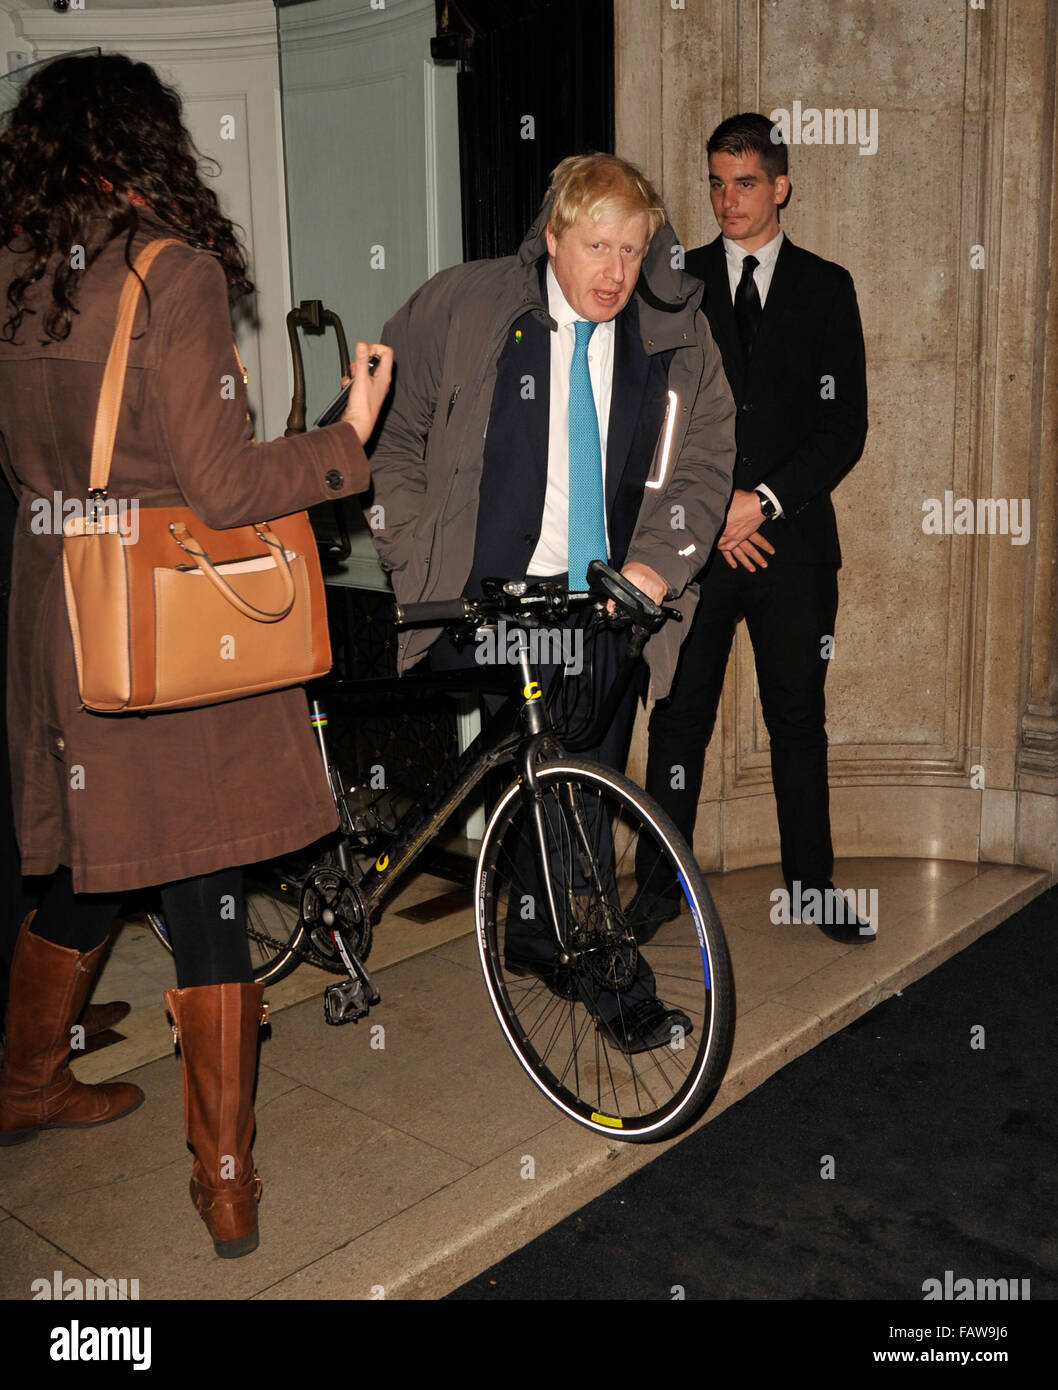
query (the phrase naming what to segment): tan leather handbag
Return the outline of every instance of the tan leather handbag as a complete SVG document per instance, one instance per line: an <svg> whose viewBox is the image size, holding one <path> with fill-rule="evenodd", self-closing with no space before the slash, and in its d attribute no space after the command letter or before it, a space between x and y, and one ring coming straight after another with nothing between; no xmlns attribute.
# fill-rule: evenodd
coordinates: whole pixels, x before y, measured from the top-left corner
<svg viewBox="0 0 1058 1390"><path fill-rule="evenodd" d="M252 525L216 530L206 526L188 507L137 507L138 536L123 536L117 505L107 492L132 329L142 283L155 256L175 239L152 241L140 254L124 285L96 415L86 516L68 518L63 527L64 582L82 705L106 713L176 709L228 701L304 682L328 672L331 660L324 591L315 536L305 511Z"/></svg>

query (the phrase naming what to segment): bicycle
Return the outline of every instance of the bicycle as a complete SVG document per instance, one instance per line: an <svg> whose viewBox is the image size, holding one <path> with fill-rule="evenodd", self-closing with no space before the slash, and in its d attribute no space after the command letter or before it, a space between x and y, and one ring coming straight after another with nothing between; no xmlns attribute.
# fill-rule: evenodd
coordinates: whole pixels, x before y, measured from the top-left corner
<svg viewBox="0 0 1058 1390"><path fill-rule="evenodd" d="M324 991L325 1018L332 1025L359 1020L381 997L364 964L383 904L448 820L492 770L514 765L515 775L491 809L478 857L474 885L476 941L490 1002L507 1042L530 1080L569 1118L598 1133L632 1142L658 1141L685 1130L711 1102L726 1068L734 1030L733 986L726 943L708 888L689 848L665 813L637 786L610 768L572 756L597 744L626 689L647 638L678 611L660 607L598 560L589 569L590 592L569 592L557 585L488 581L485 598L432 601L397 608L398 626L439 627L467 639L496 631L501 620L520 633L509 675L517 691L456 761L395 824L388 824L373 805L357 805L358 788L346 789L328 748L326 716L318 696L309 696L310 713L341 825L332 846L308 865L279 865L267 898L298 897L297 917L276 936L262 928L260 901L246 928L259 953L254 978L274 984L305 959L347 978ZM622 667L591 729L559 738L528 638L544 618L561 619L577 606L592 602L599 622L608 598L631 628ZM636 916L642 893L677 887L672 919L660 922ZM663 1038L638 1047L633 1022L650 998L661 1002ZM416 678L335 683L346 694L381 697ZM467 689L467 671L452 671L419 678L430 689ZM152 913L151 924L167 945L162 921Z"/></svg>

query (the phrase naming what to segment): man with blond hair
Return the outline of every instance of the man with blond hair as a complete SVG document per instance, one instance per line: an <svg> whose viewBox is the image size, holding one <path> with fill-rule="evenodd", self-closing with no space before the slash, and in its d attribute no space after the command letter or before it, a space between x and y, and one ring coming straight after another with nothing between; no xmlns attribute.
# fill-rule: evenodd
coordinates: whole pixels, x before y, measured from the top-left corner
<svg viewBox="0 0 1058 1390"><path fill-rule="evenodd" d="M594 154L567 158L555 169L542 208L515 257L468 263L439 273L415 293L382 330L398 361L394 394L372 461L372 521L379 554L400 603L481 595L482 579L550 580L583 589L589 560L604 559L657 602L674 601L690 619L696 596L692 582L713 545L729 501L735 452L733 401L701 304L702 285L682 271L682 253L659 196L639 170L616 155ZM474 644L458 649L436 630L401 633L397 661L402 671L429 649L434 668L475 665ZM645 648L657 698L668 692L685 624L667 623ZM604 631L594 645L594 682L581 681L580 704L604 696L618 664L624 637ZM634 714L634 692L630 691L593 756L619 770L624 767ZM660 1005L655 1019L646 1018L633 1050L670 1037ZM563 668L542 668L545 680Z"/></svg>

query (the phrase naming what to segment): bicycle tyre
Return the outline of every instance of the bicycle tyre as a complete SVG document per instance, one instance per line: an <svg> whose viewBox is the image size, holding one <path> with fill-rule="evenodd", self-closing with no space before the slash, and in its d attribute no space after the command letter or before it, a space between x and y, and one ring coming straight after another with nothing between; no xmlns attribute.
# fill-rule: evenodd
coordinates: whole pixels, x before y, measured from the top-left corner
<svg viewBox="0 0 1058 1390"><path fill-rule="evenodd" d="M688 846L666 814L635 783L601 765L575 758L540 763L535 774L545 804L551 878L575 948L563 967L554 960L541 972L514 963L526 953L525 903L540 892L537 854L527 847L530 821L520 784L509 786L489 819L478 860L475 903L478 948L490 1001L507 1042L531 1081L569 1118L601 1135L629 1142L657 1142L684 1131L702 1114L718 1088L730 1055L734 1018L734 990L726 941L709 890ZM679 883L680 911L670 922L640 933L650 943L644 956L627 912L637 888L633 867L644 836L660 870ZM623 999L631 1001L649 978L666 1007L680 1010L691 1026L673 1027L672 1041L636 1052L617 1046ZM555 945L554 933L545 923L529 946ZM586 891L586 873L605 889L602 893ZM608 1010L619 1015L609 1034L602 1016ZM582 845L577 867L570 852L575 839ZM602 987L599 979L613 980L616 990Z"/></svg>

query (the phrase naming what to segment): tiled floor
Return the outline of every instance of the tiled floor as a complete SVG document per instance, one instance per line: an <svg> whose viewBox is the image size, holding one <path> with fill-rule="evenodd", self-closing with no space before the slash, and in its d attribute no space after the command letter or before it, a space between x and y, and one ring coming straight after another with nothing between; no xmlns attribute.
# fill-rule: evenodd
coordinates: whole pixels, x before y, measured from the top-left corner
<svg viewBox="0 0 1058 1390"><path fill-rule="evenodd" d="M421 927L395 915L401 908L445 890L439 879L418 879L380 925L370 963L383 990L383 1004L356 1027L330 1028L324 1023L319 993L329 977L306 967L269 992L275 1026L261 1053L256 1157L265 1182L259 1251L241 1261L219 1261L188 1199L180 1079L159 994L173 982L171 962L145 928L125 928L115 947L95 997L128 999L135 1009L122 1028L127 1040L77 1060L77 1074L89 1082L125 1072L147 1092L147 1104L120 1123L87 1132L52 1131L25 1145L0 1151L0 1298L28 1299L31 1281L54 1272L140 1280L140 1298L375 1298L433 1298L446 1292L656 1156L661 1146L633 1146L602 1140L562 1119L526 1081L496 1027L481 984L469 910ZM1046 876L1033 870L965 863L889 859L841 862L835 881L878 891L878 941L843 948L809 927L772 924L770 893L782 883L776 866L712 876L710 882L731 946L738 1001L735 1047L727 1078L710 1114L714 1116L790 1060L976 939L1046 887Z"/></svg>

